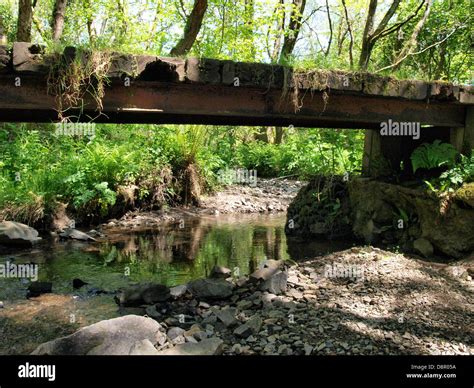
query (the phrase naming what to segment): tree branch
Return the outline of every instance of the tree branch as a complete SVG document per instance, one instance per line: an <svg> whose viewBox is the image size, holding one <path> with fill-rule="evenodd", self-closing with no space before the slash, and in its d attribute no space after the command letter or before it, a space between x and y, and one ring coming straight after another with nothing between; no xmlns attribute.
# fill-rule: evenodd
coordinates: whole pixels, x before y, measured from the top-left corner
<svg viewBox="0 0 474 388"><path fill-rule="evenodd" d="M342 4L344 9L345 17L347 25L347 29L349 33L350 40L349 47L349 51L350 67L353 68L353 37L351 25L349 18L345 0L342 0Z"/></svg>
<svg viewBox="0 0 474 388"><path fill-rule="evenodd" d="M402 22L396 23L390 27L380 33L375 39L378 39L386 36L398 30L404 25L417 16L418 13L424 4L424 2L422 2L418 7L414 13L405 20Z"/></svg>
<svg viewBox="0 0 474 388"><path fill-rule="evenodd" d="M458 27L457 27L446 36L446 37L439 41L430 45L427 47L419 51L415 52L410 52L393 64L377 70L373 73L378 73L385 70L398 66L401 62L410 56L413 56L418 55L432 48L441 44L445 41L457 31L460 29L467 27L466 26L465 24Z"/></svg>

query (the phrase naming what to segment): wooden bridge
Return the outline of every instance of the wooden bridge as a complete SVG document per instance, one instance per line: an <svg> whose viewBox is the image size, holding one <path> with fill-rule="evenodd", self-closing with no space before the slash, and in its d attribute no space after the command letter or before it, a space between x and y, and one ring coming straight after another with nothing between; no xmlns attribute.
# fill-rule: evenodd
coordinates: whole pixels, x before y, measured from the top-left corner
<svg viewBox="0 0 474 388"><path fill-rule="evenodd" d="M411 149L421 143L436 138L450 142L460 151L474 149L474 87L441 82L428 82L413 80L401 80L364 73L318 70L298 71L285 66L192 58L185 59L111 53L108 59L109 65L106 74L109 81L102 101L103 107L99 113L95 99L86 96L81 103L81 109L73 108L67 111L67 116L75 116L74 120L113 123L167 123L266 126L283 126L368 129L366 137L366 173L370 168L370 159L379 153L400 160L407 147ZM58 120L57 103L59 98L48 90L48 79L53 65L60 61L71 64L73 60L87 61L88 54L68 47L61 56L47 56L40 46L17 41L11 49L0 45L0 122L50 122ZM389 121L403 123L419 123L423 131L419 139L397 136L379 136L380 123Z"/></svg>

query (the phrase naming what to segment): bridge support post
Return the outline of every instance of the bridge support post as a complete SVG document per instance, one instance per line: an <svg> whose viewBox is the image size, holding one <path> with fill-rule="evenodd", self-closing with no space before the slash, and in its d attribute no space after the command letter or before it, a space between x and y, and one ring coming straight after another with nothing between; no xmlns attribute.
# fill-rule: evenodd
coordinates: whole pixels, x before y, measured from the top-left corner
<svg viewBox="0 0 474 388"><path fill-rule="evenodd" d="M465 129L464 127L460 127L458 128L451 128L450 131L450 142L458 152L463 152L464 145Z"/></svg>
<svg viewBox="0 0 474 388"><path fill-rule="evenodd" d="M362 172L363 176L375 178L380 176L398 174L409 176L413 174L410 157L413 151L419 146L424 143L431 143L436 139L453 144L456 149L465 151L469 133L467 121L466 128L459 128L451 129L444 127L425 127L421 129L419 138L415 139L409 136L381 136L378 130L366 130L364 149ZM472 148L474 140L474 130L471 129L469 140ZM474 123L474 121L471 117L471 123Z"/></svg>
<svg viewBox="0 0 474 388"><path fill-rule="evenodd" d="M467 106L466 113L464 132L464 139L463 144L465 153L469 153L473 152L474 148L474 106Z"/></svg>
<svg viewBox="0 0 474 388"><path fill-rule="evenodd" d="M362 168L362 175L366 177L376 177L378 174L377 169L377 162L380 158L382 154L381 141L381 136L378 130L366 130L365 133L364 150Z"/></svg>
<svg viewBox="0 0 474 388"><path fill-rule="evenodd" d="M451 128L450 133L450 143L455 147L458 152L465 154L470 154L474 147L474 106L470 106L466 108L465 127Z"/></svg>

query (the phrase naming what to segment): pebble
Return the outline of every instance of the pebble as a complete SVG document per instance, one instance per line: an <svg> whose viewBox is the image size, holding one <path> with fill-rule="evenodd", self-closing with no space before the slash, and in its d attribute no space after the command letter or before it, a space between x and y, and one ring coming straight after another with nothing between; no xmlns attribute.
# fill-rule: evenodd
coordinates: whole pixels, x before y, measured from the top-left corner
<svg viewBox="0 0 474 388"><path fill-rule="evenodd" d="M234 353L238 355L242 353L242 346L239 344L234 344L231 349L232 353Z"/></svg>

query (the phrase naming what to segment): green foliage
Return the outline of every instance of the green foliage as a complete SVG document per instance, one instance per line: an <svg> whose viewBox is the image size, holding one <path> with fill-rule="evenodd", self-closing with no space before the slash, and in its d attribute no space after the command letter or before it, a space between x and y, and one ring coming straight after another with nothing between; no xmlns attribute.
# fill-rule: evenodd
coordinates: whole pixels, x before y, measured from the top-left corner
<svg viewBox="0 0 474 388"><path fill-rule="evenodd" d="M96 125L93 141L87 138L54 135L55 127L51 125L19 125L3 124L0 129L0 209L22 209L20 213L9 212L2 215L13 219L16 213L20 219L36 222L53 210L57 201L68 203L68 211L80 213L85 218L99 216L106 217L116 206L125 206L124 188L137 187L133 197L136 206L161 206L176 200L180 177L178 173L190 163L196 164L207 189L212 190L218 187L217 174L221 169L238 167L257 170L258 177L271 177L291 175L304 178L323 173L357 172L362 158L363 133L354 130L342 131L311 129L285 129L284 143L280 144L267 143L253 140L254 129L246 127L126 125ZM36 214L32 219L28 214Z"/></svg>
<svg viewBox="0 0 474 388"><path fill-rule="evenodd" d="M432 192L451 192L466 183L470 183L474 181L474 154L469 155L471 156L460 155L460 161L448 170L443 172L439 177L434 179L431 181L424 181Z"/></svg>
<svg viewBox="0 0 474 388"><path fill-rule="evenodd" d="M209 190L217 187L216 173L221 169L239 167L257 170L258 176L268 177L292 175L304 178L319 174L358 173L361 168L364 132L351 130L285 129L282 144L274 144L274 137L267 143L255 140L254 128L213 126L98 125L95 140L52 136L52 126L1 124L0 129L0 208L19 211L7 213L30 220L43 217L58 201L68 202L73 211L105 215L124 202L122 188L138 187L135 206L159 206L176 198L178 171L194 163ZM94 53L85 64L72 63L70 67L57 61L49 80L50 91L57 96L58 110L67 112L69 105L81 105L83 96L92 93L100 110L109 59L106 53L119 51L166 56L181 37L194 0L152 0L141 2L130 0L69 1L66 9L64 31L60 42L52 42L51 22L54 0L44 0L35 7L31 41L47 45L49 52L61 52L65 46L75 46ZM202 26L188 55L270 63L277 63L284 38L293 35L288 29L292 3L288 1L247 1L209 0ZM451 1L434 1L431 12L413 50L419 54L409 56L396 71L391 68L384 72L401 78L440 79L472 83L471 34L469 28L470 9L468 0ZM315 68L356 70L366 19L368 1L347 0L348 22L341 2L327 2L328 9L317 2L306 2L301 29L293 52L284 62L303 69ZM432 183L433 187L451 187L472 179L472 158L455 164L456 153L452 146L438 142L423 145L412 154L413 170L441 168L448 169ZM374 46L368 71L373 71L391 65L422 16L422 12L406 22L418 5L419 0L405 0L383 31L390 31ZM0 23L10 43L15 40L19 0L2 0L0 6ZM381 0L375 20L377 25L388 3ZM354 64L350 63L350 46Z"/></svg>
<svg viewBox="0 0 474 388"><path fill-rule="evenodd" d="M415 173L419 168L430 169L444 167L452 167L455 163L458 152L456 150L450 143L443 143L439 140L435 140L432 144L425 143L413 151L411 158L413 170Z"/></svg>
<svg viewBox="0 0 474 388"><path fill-rule="evenodd" d="M303 178L308 178L315 175L326 174L341 174L360 171L363 147L363 133L352 130L337 131L333 130L311 129L298 129L293 133L289 133L282 144L275 144L260 142L244 143L237 146L237 153L233 161L235 165L249 169L256 169L260 177L293 175Z"/></svg>
<svg viewBox="0 0 474 388"><path fill-rule="evenodd" d="M14 41L15 39L17 26L16 19L14 12L15 1L11 0L2 0L0 3L0 30L3 26L3 32L6 36L8 41Z"/></svg>
<svg viewBox="0 0 474 388"><path fill-rule="evenodd" d="M279 165L278 154L278 147L264 142L257 141L250 144L243 144L238 148L236 160L238 166L244 167L248 169L256 169L259 175L263 177L267 177L272 175L279 174L281 166Z"/></svg>
<svg viewBox="0 0 474 388"><path fill-rule="evenodd" d="M139 2L132 0L95 0L69 1L66 8L64 30L60 43L52 42L51 19L54 4L54 0L42 0L34 9L34 21L32 27L32 41L48 45L51 51L69 45L105 50L124 51L132 53L148 53L152 55L167 55L181 37L193 4L194 0L150 0ZM293 7L292 1L248 1L208 0L208 8L198 35L189 55L248 61L274 63L278 61L284 38L293 35L288 23ZM417 54L407 56L398 69L390 68L384 73L404 78L439 79L468 83L472 82L473 57L470 53L471 39L470 23L471 9L469 0L446 1L433 1L430 14L420 32L412 52ZM330 1L325 8L324 2L306 2L301 28L295 48L286 62L311 68L354 69L360 56L368 4L366 0L345 0L349 17L347 22L342 2ZM420 4L420 0L403 0L383 32L388 32L375 44L368 70L377 70L391 65L409 39L424 12L424 7L414 14ZM0 17L10 43L15 40L18 0L1 0L0 5ZM391 2L379 0L375 18L376 26ZM351 50L353 65L349 62ZM347 26L351 27L351 37Z"/></svg>

